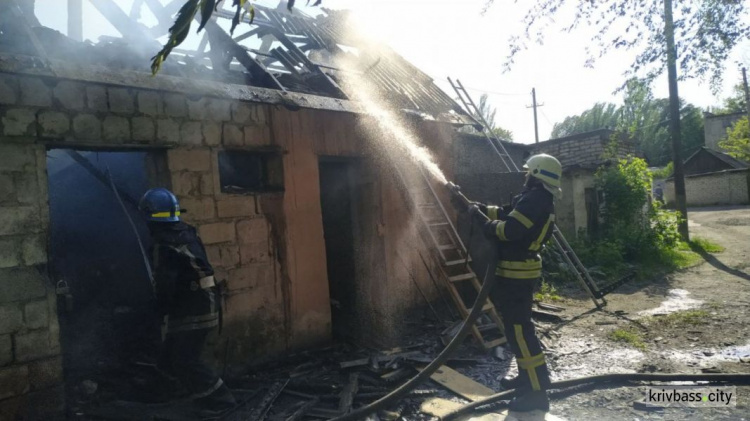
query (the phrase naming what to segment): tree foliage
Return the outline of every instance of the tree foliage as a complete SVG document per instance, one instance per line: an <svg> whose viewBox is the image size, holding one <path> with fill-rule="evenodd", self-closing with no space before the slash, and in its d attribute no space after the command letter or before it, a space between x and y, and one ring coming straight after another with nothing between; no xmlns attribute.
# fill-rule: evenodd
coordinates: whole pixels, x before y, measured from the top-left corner
<svg viewBox="0 0 750 421"><path fill-rule="evenodd" d="M671 160L671 148L669 128L669 100L665 98L654 98L647 82L640 79L630 79L625 85L623 105L619 107L610 103L597 103L591 108L578 115L568 117L561 123L555 124L552 133L553 138L571 135L604 128L615 129L628 134L644 154L649 164L655 166L664 165ZM683 139L682 146L683 156L687 156L704 144L703 114L701 109L690 104L683 104L681 108L682 135Z"/></svg>
<svg viewBox="0 0 750 421"><path fill-rule="evenodd" d="M732 156L743 161L750 162L750 126L748 123L748 118L744 117L736 121L734 125L727 129L727 138L719 143L719 146L728 152Z"/></svg>
<svg viewBox="0 0 750 421"><path fill-rule="evenodd" d="M620 109L617 105L609 103L596 103L593 107L578 115L566 117L561 123L555 123L551 133L551 138L558 138L605 128L615 129L619 123L620 117Z"/></svg>
<svg viewBox="0 0 750 421"><path fill-rule="evenodd" d="M167 58L173 49L179 45L187 38L193 21L200 11L200 23L196 32L200 32L207 23L210 18L220 5L220 0L187 0L178 12L174 23L169 29L169 38L163 47L152 59L152 63L151 68L154 75L158 73L162 64ZM246 19L248 23L252 24L255 14L255 10L251 1L245 0L233 0L232 6L235 10L230 31L232 34L237 26ZM290 12L293 10L296 0L288 0L287 7ZM320 5L323 0L316 0L314 6Z"/></svg>
<svg viewBox="0 0 750 421"><path fill-rule="evenodd" d="M722 106L711 111L720 114L737 113L746 111L745 96L743 87L742 83L738 83L733 86L733 91L731 95L723 100Z"/></svg>
<svg viewBox="0 0 750 421"><path fill-rule="evenodd" d="M529 5L523 20L525 30L523 35L510 37L510 52L506 61L506 69L510 68L518 54L527 47L529 42L543 43L546 29L556 22L555 18L570 4L575 8L572 20L563 25L563 29L568 32L583 26L591 28L595 33L591 46L587 47L587 65L591 66L596 60L611 50L632 50L638 52L632 67L625 73L629 76L643 74L648 80L652 80L666 69L666 45L664 31L664 5L662 1L644 1L624 0L567 2L563 0L541 0L533 2L523 2ZM724 69L722 65L728 58L733 48L750 35L750 21L746 2L741 0L674 0L674 21L677 61L682 79L698 78L702 80L708 78L716 91L720 88ZM500 1L488 0L485 8L491 7Z"/></svg>

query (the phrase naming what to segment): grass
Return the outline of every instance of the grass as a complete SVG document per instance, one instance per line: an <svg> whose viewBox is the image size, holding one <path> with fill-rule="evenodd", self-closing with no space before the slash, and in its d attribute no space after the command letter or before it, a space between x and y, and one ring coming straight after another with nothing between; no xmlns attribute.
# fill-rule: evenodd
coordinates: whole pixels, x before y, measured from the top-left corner
<svg viewBox="0 0 750 421"><path fill-rule="evenodd" d="M691 250L698 252L717 253L722 253L725 249L724 247L704 238L696 237L688 243Z"/></svg>
<svg viewBox="0 0 750 421"><path fill-rule="evenodd" d="M534 294L534 299L538 301L559 301L563 299L558 293L557 289L553 285L549 283L544 280L542 280L540 291Z"/></svg>
<svg viewBox="0 0 750 421"><path fill-rule="evenodd" d="M709 314L706 310L699 309L697 310L690 310L680 311L661 316L654 316L648 319L646 323L651 327L654 326L666 327L671 329L705 324Z"/></svg>
<svg viewBox="0 0 750 421"><path fill-rule="evenodd" d="M646 346L641 333L633 328L619 328L614 330L608 334L608 338L613 341L625 343L631 346L640 350L645 350Z"/></svg>

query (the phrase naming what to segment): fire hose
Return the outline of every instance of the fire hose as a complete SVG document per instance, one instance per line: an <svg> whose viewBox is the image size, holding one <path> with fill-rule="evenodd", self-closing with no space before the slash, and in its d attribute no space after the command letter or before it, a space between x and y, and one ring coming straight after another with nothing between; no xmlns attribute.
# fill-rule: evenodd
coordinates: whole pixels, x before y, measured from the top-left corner
<svg viewBox="0 0 750 421"><path fill-rule="evenodd" d="M360 420L371 414L389 407L431 376L436 371L452 356L465 337L480 314L484 303L488 297L493 285L493 281L487 279L491 272L489 266L485 272L481 288L472 308L457 333L440 354L422 371L405 383L383 397L365 406L342 416L333 419L332 421L351 421ZM663 382L690 381L694 382L699 381L745 383L750 383L750 374L707 373L695 374L636 373L614 373L584 377L556 382L552 383L550 389L562 389L586 384L603 385L608 383L628 381L659 381ZM516 395L516 390L508 390L471 403L445 415L440 419L448 421L480 407L511 399ZM452 183L445 184L467 206L470 202L460 193L459 188Z"/></svg>
<svg viewBox="0 0 750 421"><path fill-rule="evenodd" d="M488 267L484 275L481 288L471 310L456 334L440 354L426 367L419 373L411 379L388 394L364 407L360 408L342 416L333 419L333 421L352 421L364 419L368 415L388 407L400 399L420 384L426 380L446 362L455 352L482 312L482 308L488 297L493 285L492 279L487 279L495 273ZM458 187L451 183L445 185L466 204L470 203L459 191Z"/></svg>

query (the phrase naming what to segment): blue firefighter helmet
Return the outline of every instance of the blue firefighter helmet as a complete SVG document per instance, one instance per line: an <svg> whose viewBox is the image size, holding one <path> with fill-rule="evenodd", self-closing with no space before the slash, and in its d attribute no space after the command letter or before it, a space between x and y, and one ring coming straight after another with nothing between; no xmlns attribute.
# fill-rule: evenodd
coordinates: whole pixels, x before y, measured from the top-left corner
<svg viewBox="0 0 750 421"><path fill-rule="evenodd" d="M153 222L176 222L180 221L180 208L179 203L175 195L166 188L155 188L147 191L140 200L139 206L139 210L144 213L148 221Z"/></svg>

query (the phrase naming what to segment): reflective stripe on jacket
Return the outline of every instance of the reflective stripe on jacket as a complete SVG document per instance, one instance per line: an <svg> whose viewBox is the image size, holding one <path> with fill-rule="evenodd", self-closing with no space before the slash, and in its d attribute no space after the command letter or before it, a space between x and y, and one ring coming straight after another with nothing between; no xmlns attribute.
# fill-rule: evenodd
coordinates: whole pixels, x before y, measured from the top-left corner
<svg viewBox="0 0 750 421"><path fill-rule="evenodd" d="M501 259L498 263L495 275L515 279L535 279L541 276L542 263L539 251L552 235L555 219L553 195L540 186L526 189L513 199L510 212L506 215L496 207L490 206L485 206L487 216L492 220L487 226L487 234L495 239L498 243Z"/></svg>
<svg viewBox="0 0 750 421"><path fill-rule="evenodd" d="M152 249L153 267L156 286L158 305L162 313L169 315L167 332L175 332L213 328L219 325L219 304L214 281L214 271L208 260L204 247L194 228L184 223L158 225L152 228L152 238L154 242Z"/></svg>

